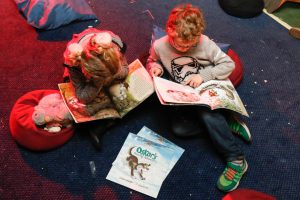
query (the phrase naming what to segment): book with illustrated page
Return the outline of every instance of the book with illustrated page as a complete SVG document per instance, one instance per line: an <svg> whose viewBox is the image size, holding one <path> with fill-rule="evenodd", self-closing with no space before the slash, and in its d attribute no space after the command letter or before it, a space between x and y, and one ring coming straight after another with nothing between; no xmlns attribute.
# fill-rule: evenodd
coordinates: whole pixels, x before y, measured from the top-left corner
<svg viewBox="0 0 300 200"><path fill-rule="evenodd" d="M143 127L138 134L129 133L121 149L111 167L106 179L129 188L155 198L157 197L162 185L164 181L183 153L184 150L173 143L160 136L156 133L146 127Z"/></svg>
<svg viewBox="0 0 300 200"><path fill-rule="evenodd" d="M229 79L225 80L211 80L201 84L199 87L195 88L188 86L183 85L158 77L154 77L154 85L156 93L162 105L199 105L206 106L213 110L216 109L228 109L241 114L245 116L250 117L249 116L238 94L233 85Z"/></svg>
<svg viewBox="0 0 300 200"><path fill-rule="evenodd" d="M129 70L128 75L123 82L112 85L109 89L108 94L113 102L114 106L113 108L107 108L101 109L93 115L89 115L86 111L86 107L89 106L82 103L77 99L75 94L75 90L72 83L62 83L58 84L59 89L62 95L63 99L69 110L75 122L77 123L108 118L121 118L125 115L130 111L136 107L146 99L154 92L154 88L152 79L140 61L138 59L129 64Z"/></svg>

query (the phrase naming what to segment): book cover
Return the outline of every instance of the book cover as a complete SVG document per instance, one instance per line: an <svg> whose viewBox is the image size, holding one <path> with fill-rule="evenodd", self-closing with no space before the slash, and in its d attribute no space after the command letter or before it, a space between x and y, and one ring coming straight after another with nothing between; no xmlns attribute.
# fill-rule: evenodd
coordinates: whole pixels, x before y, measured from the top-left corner
<svg viewBox="0 0 300 200"><path fill-rule="evenodd" d="M97 113L91 116L85 110L86 105L82 103L77 99L75 94L75 90L72 83L62 83L58 84L59 89L62 95L63 99L69 110L75 122L77 123L108 118L121 118L125 115L130 111L136 107L151 95L154 91L153 81L141 62L138 59L129 64L129 70L128 75L123 82L113 85L109 89L109 95L111 99L114 104L114 108L107 108L99 110Z"/></svg>
<svg viewBox="0 0 300 200"><path fill-rule="evenodd" d="M130 132L124 143L106 178L109 180L127 187L150 196L156 198L158 194L163 182L168 174L170 170L170 165L172 160L174 156L174 150L166 146L156 143L144 138L131 133Z"/></svg>

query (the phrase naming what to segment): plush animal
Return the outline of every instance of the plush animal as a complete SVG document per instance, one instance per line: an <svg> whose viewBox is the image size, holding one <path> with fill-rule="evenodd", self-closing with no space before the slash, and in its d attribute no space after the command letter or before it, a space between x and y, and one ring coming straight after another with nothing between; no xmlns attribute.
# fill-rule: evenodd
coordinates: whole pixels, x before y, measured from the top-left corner
<svg viewBox="0 0 300 200"><path fill-rule="evenodd" d="M34 107L34 111L32 115L32 118L35 124L38 126L44 127L44 130L46 130L50 132L58 132L64 127L70 127L72 123L72 117L61 96L59 93L55 93L43 97L39 102L37 106Z"/></svg>

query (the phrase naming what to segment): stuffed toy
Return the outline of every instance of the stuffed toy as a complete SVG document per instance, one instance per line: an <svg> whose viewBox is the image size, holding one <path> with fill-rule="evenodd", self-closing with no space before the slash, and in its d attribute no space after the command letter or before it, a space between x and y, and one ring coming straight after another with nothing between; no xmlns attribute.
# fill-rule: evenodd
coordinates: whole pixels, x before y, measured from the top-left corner
<svg viewBox="0 0 300 200"><path fill-rule="evenodd" d="M61 129L65 127L69 127L72 125L72 121L73 119L60 94L58 93L54 93L43 97L39 102L37 106L34 107L34 111L32 115L32 118L34 122L37 126L44 127L44 130L46 130L53 133L61 131Z"/></svg>

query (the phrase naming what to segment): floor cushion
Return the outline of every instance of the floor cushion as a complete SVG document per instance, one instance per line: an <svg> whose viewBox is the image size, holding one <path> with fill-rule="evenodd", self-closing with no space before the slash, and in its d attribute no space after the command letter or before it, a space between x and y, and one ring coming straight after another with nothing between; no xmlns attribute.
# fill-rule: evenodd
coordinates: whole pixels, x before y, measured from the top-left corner
<svg viewBox="0 0 300 200"><path fill-rule="evenodd" d="M15 0L16 3L19 10L26 19L29 24L38 29L55 29L62 26L70 23L74 21L91 20L96 20L97 17L92 10L88 4L85 0L25 0L19 1L21 0Z"/></svg>
<svg viewBox="0 0 300 200"><path fill-rule="evenodd" d="M264 7L264 3L263 0L219 0L219 4L222 9L228 14L236 17L243 18L251 18L256 16L262 13Z"/></svg>
<svg viewBox="0 0 300 200"><path fill-rule="evenodd" d="M250 189L236 189L238 190L234 190L234 191L227 194L221 199L223 200L275 200L276 198L267 194L257 191Z"/></svg>
<svg viewBox="0 0 300 200"><path fill-rule="evenodd" d="M234 50L230 49L229 49L227 53L228 56L233 60L235 64L235 68L234 69L229 77L229 78L235 87L237 87L241 82L243 78L244 71L242 62L240 58L236 52Z"/></svg>
<svg viewBox="0 0 300 200"><path fill-rule="evenodd" d="M27 93L19 98L14 105L10 114L10 118L9 125L11 134L18 144L31 150L35 150L39 151L44 150L49 150L60 146L64 144L72 137L74 132L72 127L67 128L63 128L60 132L54 133L49 132L43 129L36 126L32 119L32 115L34 111L34 107L38 104L40 99L47 95L60 92L56 90L36 90Z"/></svg>

